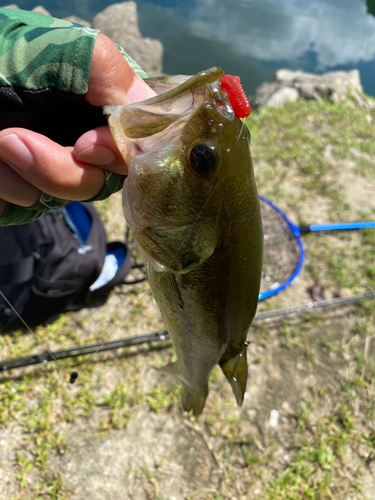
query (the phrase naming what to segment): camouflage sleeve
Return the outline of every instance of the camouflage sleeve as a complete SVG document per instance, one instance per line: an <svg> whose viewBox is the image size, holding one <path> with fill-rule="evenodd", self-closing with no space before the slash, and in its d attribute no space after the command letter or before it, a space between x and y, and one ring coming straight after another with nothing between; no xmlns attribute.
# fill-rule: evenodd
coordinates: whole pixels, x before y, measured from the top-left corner
<svg viewBox="0 0 375 500"><path fill-rule="evenodd" d="M99 31L71 22L17 9L0 9L0 87L19 87L31 90L38 90L50 87L54 87L64 92L73 92L77 94L85 94L88 89L88 82L93 50L96 37ZM21 207L8 203L5 214L0 219L0 226L28 223L38 218L50 209L56 208L66 205L69 201L52 197L43 193L38 203L32 207L27 208ZM121 189L125 176L106 172L106 182L104 188L96 197L89 201L100 200ZM138 65L119 45L119 49L132 68L144 79L148 76Z"/></svg>
<svg viewBox="0 0 375 500"><path fill-rule="evenodd" d="M32 90L38 90L49 87L55 87L63 91L72 91L79 94L86 94L94 43L98 31L67 21L61 20L35 13L16 9L0 9L0 82L2 86L10 86L26 88Z"/></svg>

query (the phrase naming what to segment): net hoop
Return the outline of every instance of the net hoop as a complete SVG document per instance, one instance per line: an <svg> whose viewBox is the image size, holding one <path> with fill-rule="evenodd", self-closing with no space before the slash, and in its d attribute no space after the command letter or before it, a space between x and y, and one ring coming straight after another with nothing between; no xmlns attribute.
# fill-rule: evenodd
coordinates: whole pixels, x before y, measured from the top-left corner
<svg viewBox="0 0 375 500"><path fill-rule="evenodd" d="M298 262L293 272L283 283L264 292L259 293L259 300L263 300L269 297L276 295L290 285L300 273L302 269L305 257L305 252L302 241L300 228L292 223L285 213L276 205L270 200L262 195L259 195L259 199L263 202L267 204L279 214L283 218L297 242L299 251L299 257Z"/></svg>

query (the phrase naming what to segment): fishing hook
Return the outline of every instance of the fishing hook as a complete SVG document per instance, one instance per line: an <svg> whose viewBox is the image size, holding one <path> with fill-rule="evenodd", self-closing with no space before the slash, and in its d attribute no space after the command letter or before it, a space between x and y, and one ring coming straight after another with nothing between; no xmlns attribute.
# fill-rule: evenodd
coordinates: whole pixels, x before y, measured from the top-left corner
<svg viewBox="0 0 375 500"><path fill-rule="evenodd" d="M233 371L231 378L234 381L238 380L235 377L235 373L237 369L243 355L243 354L249 345L250 345L251 341L244 341L243 346L244 346L240 354L239 355L235 365Z"/></svg>

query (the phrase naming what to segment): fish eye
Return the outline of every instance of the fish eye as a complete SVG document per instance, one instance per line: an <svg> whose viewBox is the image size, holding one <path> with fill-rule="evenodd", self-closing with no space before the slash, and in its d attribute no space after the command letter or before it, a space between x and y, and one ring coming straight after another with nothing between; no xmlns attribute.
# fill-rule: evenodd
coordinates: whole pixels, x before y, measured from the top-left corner
<svg viewBox="0 0 375 500"><path fill-rule="evenodd" d="M188 162L190 167L197 173L204 176L208 175L214 172L220 164L221 160L220 150L215 145L208 143L200 143L192 147L188 155Z"/></svg>

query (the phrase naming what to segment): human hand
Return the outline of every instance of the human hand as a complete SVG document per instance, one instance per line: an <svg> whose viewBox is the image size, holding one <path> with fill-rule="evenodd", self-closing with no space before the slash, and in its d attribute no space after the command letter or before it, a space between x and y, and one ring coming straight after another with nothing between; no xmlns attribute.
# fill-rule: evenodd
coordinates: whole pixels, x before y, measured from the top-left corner
<svg viewBox="0 0 375 500"><path fill-rule="evenodd" d="M26 207L33 206L39 199L41 191L56 197L69 200L83 200L92 198L100 192L104 185L105 178L103 169L126 174L127 168L113 140L108 127L104 126L88 132L81 136L73 147L64 147L42 135L23 128L9 128L0 132L0 217L4 214L7 202ZM156 95L129 66L114 43L104 35L98 34L95 42L88 87L85 99L94 106L102 106L106 104L120 104L140 101Z"/></svg>

